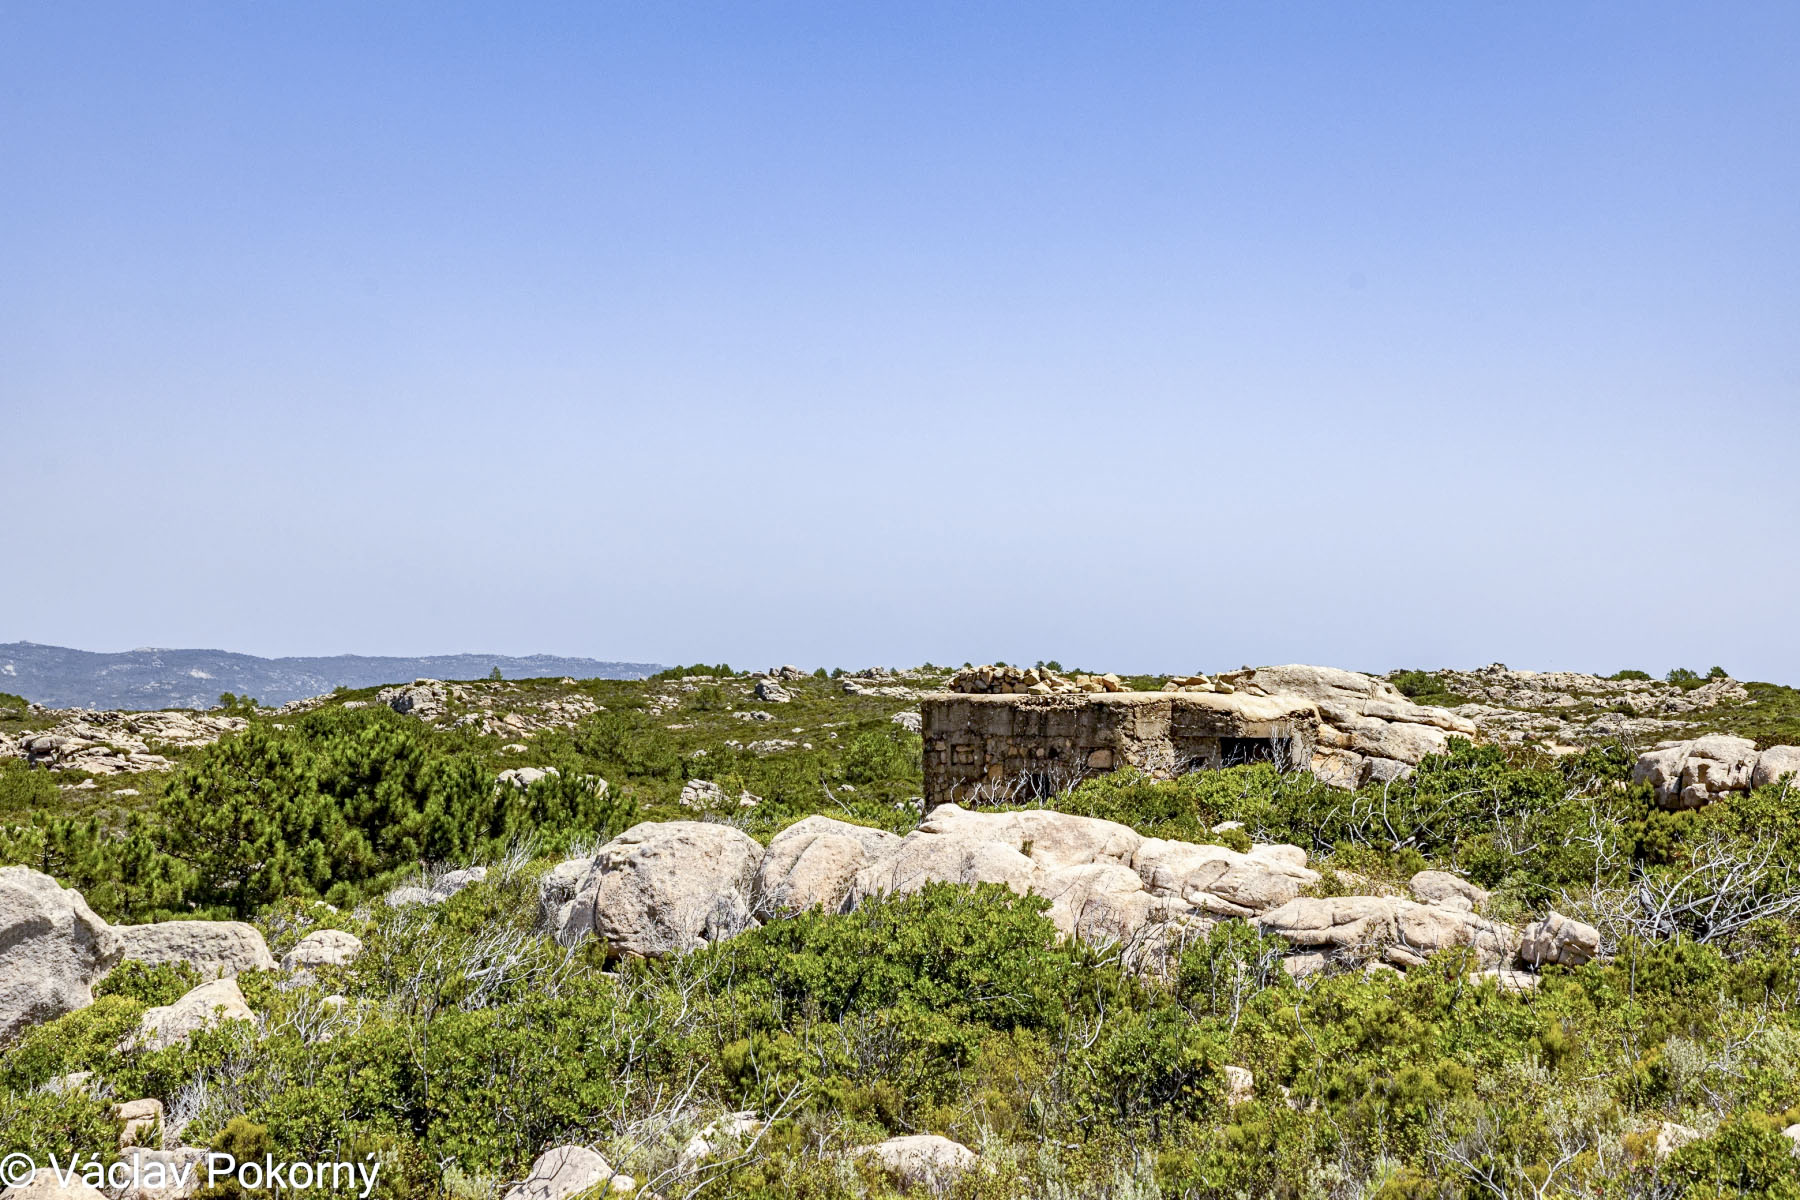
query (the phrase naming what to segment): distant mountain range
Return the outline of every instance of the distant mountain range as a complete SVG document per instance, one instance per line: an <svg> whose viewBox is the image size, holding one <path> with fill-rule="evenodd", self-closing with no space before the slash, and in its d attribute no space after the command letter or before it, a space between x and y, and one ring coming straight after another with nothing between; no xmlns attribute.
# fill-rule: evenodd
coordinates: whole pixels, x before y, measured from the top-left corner
<svg viewBox="0 0 1800 1200"><path fill-rule="evenodd" d="M99 653L26 642L0 644L0 689L50 707L147 710L170 708L207 709L225 692L251 697L268 706L328 692L339 686L357 688L429 678L459 680L486 678L496 666L507 679L550 677L641 679L662 669L659 664L599 661L587 658L461 654L415 657L357 656L266 658L217 650L147 648L115 653Z"/></svg>

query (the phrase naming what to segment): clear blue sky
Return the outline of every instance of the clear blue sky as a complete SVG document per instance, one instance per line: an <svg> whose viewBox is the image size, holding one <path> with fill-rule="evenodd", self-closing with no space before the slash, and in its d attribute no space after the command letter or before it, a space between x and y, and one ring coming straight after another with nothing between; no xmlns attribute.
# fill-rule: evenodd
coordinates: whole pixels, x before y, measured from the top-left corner
<svg viewBox="0 0 1800 1200"><path fill-rule="evenodd" d="M547 652L760 666L1054 658L1102 669L1215 669L1296 659L1350 666L1727 667L1741 676L1800 684L1800 4L1769 4L60 4L0 3L0 637L89 647L212 646L261 653Z"/></svg>

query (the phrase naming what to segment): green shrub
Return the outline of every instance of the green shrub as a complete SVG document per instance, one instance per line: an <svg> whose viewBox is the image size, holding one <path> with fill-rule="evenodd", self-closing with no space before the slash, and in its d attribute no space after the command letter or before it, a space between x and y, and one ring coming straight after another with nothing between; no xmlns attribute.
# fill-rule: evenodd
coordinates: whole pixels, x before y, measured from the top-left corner
<svg viewBox="0 0 1800 1200"><path fill-rule="evenodd" d="M850 740L843 753L842 766L844 779L853 784L869 784L891 780L919 781L922 777L922 738L899 726L890 724L887 728L860 733Z"/></svg>
<svg viewBox="0 0 1800 1200"><path fill-rule="evenodd" d="M28 814L34 810L51 809L60 803L60 793L53 776L47 770L35 769L20 759L5 757L0 759L0 818L10 818L19 814Z"/></svg>
<svg viewBox="0 0 1800 1200"><path fill-rule="evenodd" d="M136 1029L145 1004L124 994L100 997L94 1004L27 1030L7 1048L0 1062L0 1088L24 1091L37 1088L55 1076L98 1068L110 1059L121 1042Z"/></svg>
<svg viewBox="0 0 1800 1200"><path fill-rule="evenodd" d="M129 960L119 964L93 989L95 997L116 996L128 997L145 1007L168 1006L204 981L199 970L186 962L153 964Z"/></svg>
<svg viewBox="0 0 1800 1200"><path fill-rule="evenodd" d="M204 909L227 909L241 919L283 896L319 897L347 904L394 873L434 862L465 862L498 853L523 834L609 830L630 814L630 802L574 775L544 780L525 792L498 785L481 755L386 709L323 709L281 729L259 723L210 747L172 778L157 810L161 848L191 875L190 902Z"/></svg>
<svg viewBox="0 0 1800 1200"><path fill-rule="evenodd" d="M1213 928L1206 937L1183 950L1176 973L1176 995L1188 1010L1197 1016L1226 1019L1234 1024L1245 1005L1265 989L1293 986L1280 961L1290 947L1279 937L1262 935L1241 921L1224 921Z"/></svg>
<svg viewBox="0 0 1800 1200"><path fill-rule="evenodd" d="M1437 673L1419 670L1401 670L1389 674L1388 679L1402 693L1419 704L1448 707L1468 703L1468 698L1449 690Z"/></svg>
<svg viewBox="0 0 1800 1200"><path fill-rule="evenodd" d="M846 915L825 915L816 910L766 925L707 952L725 958L733 971L766 981L780 1003L813 1006L825 1019L897 1006L916 1006L995 1028L1045 1027L1058 1022L1063 1012L1066 985L1077 973L1085 951L1061 941L1045 913L1050 903L1038 896L1019 896L998 883L973 887L931 883L912 894L875 900Z"/></svg>
<svg viewBox="0 0 1800 1200"><path fill-rule="evenodd" d="M1713 1135L1675 1151L1659 1172L1662 1178L1680 1188L1678 1194L1690 1200L1722 1200L1726 1198L1766 1198L1770 1200L1800 1200L1800 1158L1795 1155L1794 1145L1771 1120L1747 1113L1725 1121Z"/></svg>
<svg viewBox="0 0 1800 1200"><path fill-rule="evenodd" d="M1171 1119L1219 1108L1224 1094L1224 1049L1216 1035L1194 1023L1180 1007L1164 1004L1147 1010L1117 1013L1104 1025L1092 1045L1076 1052L1073 1062L1077 1077L1084 1081L1077 1108L1101 1119L1130 1124L1148 1120L1154 1136Z"/></svg>
<svg viewBox="0 0 1800 1200"><path fill-rule="evenodd" d="M642 712L606 711L588 718L576 730L573 740L577 751L601 763L601 772L611 781L636 780L676 780L682 777L682 758L664 731Z"/></svg>
<svg viewBox="0 0 1800 1200"><path fill-rule="evenodd" d="M63 1092L0 1090L0 1156L24 1153L48 1170L48 1156L55 1155L65 1165L76 1152L86 1157L116 1143L119 1128L111 1116L109 1104L84 1091Z"/></svg>

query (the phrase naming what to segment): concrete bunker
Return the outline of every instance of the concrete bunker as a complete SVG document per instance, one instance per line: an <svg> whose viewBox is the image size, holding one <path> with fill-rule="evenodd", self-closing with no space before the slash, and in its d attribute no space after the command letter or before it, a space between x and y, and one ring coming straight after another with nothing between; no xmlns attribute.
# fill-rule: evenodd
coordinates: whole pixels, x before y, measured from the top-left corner
<svg viewBox="0 0 1800 1200"><path fill-rule="evenodd" d="M1041 799L1091 776L1130 766L1163 780L1194 771L1268 760L1283 768L1311 766L1320 717L1314 703L1301 697L1209 693L1124 691L1068 694L937 694L921 700L926 810L940 803L1015 803Z"/></svg>

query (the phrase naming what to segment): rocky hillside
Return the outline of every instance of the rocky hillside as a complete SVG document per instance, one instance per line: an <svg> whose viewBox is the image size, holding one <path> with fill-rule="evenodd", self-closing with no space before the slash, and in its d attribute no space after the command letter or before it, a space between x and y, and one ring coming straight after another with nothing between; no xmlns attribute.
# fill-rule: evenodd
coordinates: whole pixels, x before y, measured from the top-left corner
<svg viewBox="0 0 1800 1200"><path fill-rule="evenodd" d="M558 677L622 679L642 678L660 669L657 665L538 655L525 657L473 654L409 657L340 656L265 658L216 650L144 649L113 653L99 653L24 642L0 644L0 689L49 707L136 710L186 708L204 710L216 704L222 692L255 699L272 706L342 688L360 688L421 677L481 679L497 668L505 679Z"/></svg>
<svg viewBox="0 0 1800 1200"><path fill-rule="evenodd" d="M179 1169L215 1152L275 1161L357 1160L381 1196L545 1200L597 1197L1134 1197L1795 1196L1800 1188L1800 896L1794 691L1766 684L1409 671L1383 678L1290 665L1167 678L962 671L960 686L1046 688L1210 689L1312 695L1340 772L1330 777L1264 762L1158 780L1127 771L1086 777L1031 805L921 807L917 699L952 685L951 671L671 671L647 680L412 681L233 714L77 714L0 701L0 732L21 750L0 762L0 1040L0 1151ZM0 1196L193 1195L176 1188L7 1191Z"/></svg>

